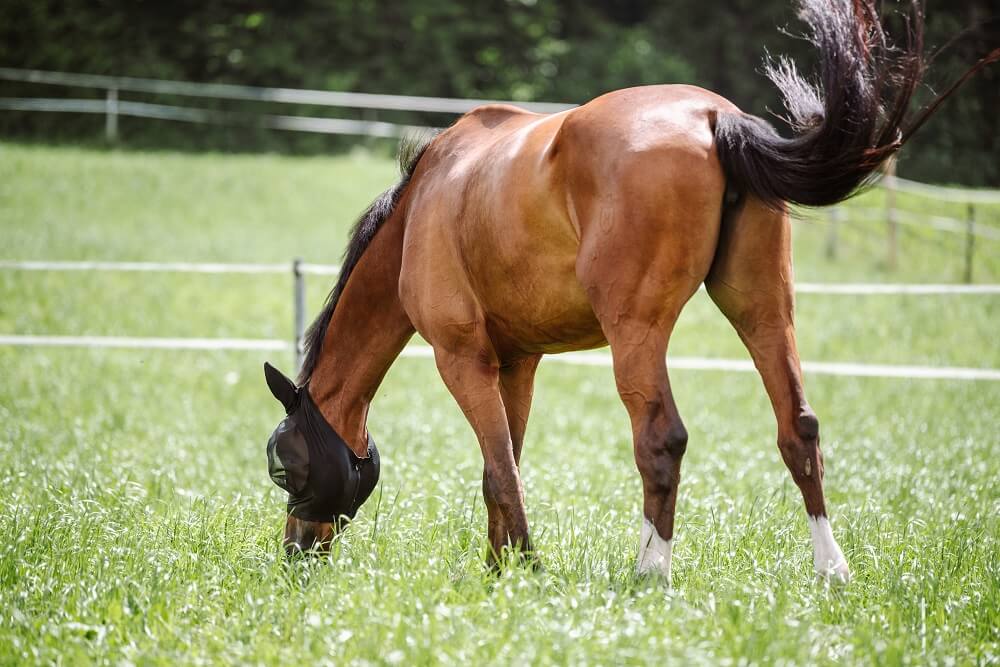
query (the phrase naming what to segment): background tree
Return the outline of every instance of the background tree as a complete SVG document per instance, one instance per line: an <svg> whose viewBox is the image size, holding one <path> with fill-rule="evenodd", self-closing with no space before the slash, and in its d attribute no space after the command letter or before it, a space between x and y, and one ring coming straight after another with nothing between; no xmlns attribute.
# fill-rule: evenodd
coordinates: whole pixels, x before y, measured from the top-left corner
<svg viewBox="0 0 1000 667"><path fill-rule="evenodd" d="M810 46L776 28L799 31L790 0L734 0L716 4L701 0L622 0L601 3L582 0L291 0L280 3L182 0L8 0L0 5L0 66L200 81L424 95L582 102L609 90L640 84L668 82L694 83L719 92L746 110L761 115L780 107L775 91L759 72L763 51L791 54L805 68L812 60ZM1000 67L986 69L937 115L900 157L900 174L919 179L1000 187ZM122 119L122 134L128 145L239 150L325 151L360 140L234 127L200 127L161 121ZM1000 11L993 0L928 0L926 42L931 51L955 40L933 61L928 81L944 83L1000 41ZM93 117L1 112L0 136L93 141L100 123ZM2 82L0 96L95 96L100 91L70 90ZM445 115L378 112L381 119L441 125L451 120ZM247 108L235 102L198 100L199 106L238 110ZM331 115L330 108L285 108L274 112ZM129 99L192 104L192 100L130 95ZM343 116L371 117L373 112L345 111Z"/></svg>

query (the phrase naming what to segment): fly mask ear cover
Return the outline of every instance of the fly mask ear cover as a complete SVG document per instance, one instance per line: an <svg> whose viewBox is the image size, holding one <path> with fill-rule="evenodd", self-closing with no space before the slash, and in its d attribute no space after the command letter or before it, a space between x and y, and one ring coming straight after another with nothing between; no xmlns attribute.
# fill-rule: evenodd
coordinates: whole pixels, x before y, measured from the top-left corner
<svg viewBox="0 0 1000 667"><path fill-rule="evenodd" d="M363 459L358 457L326 421L310 396L308 386L296 387L293 382L270 364L264 363L265 377L272 394L285 406L286 416L270 436L267 446L268 468L272 481L289 493L287 509L290 514L302 520L334 523L341 517L353 519L358 509L370 495L378 481L380 468L378 451L370 433L368 439L368 457Z"/></svg>

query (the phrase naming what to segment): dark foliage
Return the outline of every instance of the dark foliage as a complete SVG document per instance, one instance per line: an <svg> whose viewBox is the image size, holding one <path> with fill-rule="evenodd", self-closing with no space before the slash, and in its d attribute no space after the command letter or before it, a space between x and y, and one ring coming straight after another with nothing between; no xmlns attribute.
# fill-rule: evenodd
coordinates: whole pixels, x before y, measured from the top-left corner
<svg viewBox="0 0 1000 667"><path fill-rule="evenodd" d="M748 112L761 114L780 105L774 90L760 74L761 52L787 53L808 70L813 56L808 44L783 34L776 28L794 25L792 0L731 0L723 3L700 0L631 0L603 3L580 0L527 1L519 0L289 0L279 3L125 0L6 0L0 4L0 65L54 70L200 81L408 94L581 102L612 89L638 84L668 82L696 83L726 96ZM902 154L900 174L920 179L1000 186L1000 68L992 67L979 74L928 125ZM934 84L951 81L980 56L1000 44L1000 23L995 0L927 0L925 44L930 52L963 35L930 64L928 88L916 91L917 104L932 98ZM128 146L322 152L358 140L233 126L212 127L124 118L120 129L123 142ZM0 112L0 136L85 140L101 137L102 117ZM320 107L274 106L132 94L127 99L231 110L370 118L374 112L337 111ZM0 82L0 96L96 96L99 92ZM454 120L448 116L379 111L377 119L441 126Z"/></svg>

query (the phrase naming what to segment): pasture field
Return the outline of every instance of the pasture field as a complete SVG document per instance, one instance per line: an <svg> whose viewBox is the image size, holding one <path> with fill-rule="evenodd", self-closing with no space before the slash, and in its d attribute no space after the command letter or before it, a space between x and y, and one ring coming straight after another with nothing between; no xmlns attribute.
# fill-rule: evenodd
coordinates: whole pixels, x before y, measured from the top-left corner
<svg viewBox="0 0 1000 667"><path fill-rule="evenodd" d="M264 442L283 412L264 385L260 364L267 358L290 371L291 357L284 353L0 348L0 663L265 664L996 664L1000 654L1000 383L806 376L807 391L821 422L833 526L856 577L846 589L816 583L802 502L777 452L771 409L755 374L674 370L671 379L690 437L679 498L673 591L634 576L641 497L626 414L618 401L610 369L542 362L523 462L528 511L544 571L512 567L498 578L484 572L485 512L480 497L481 460L473 435L427 359L402 359L391 369L368 422L383 456L381 485L327 559L287 563L279 546L284 497L265 474ZM362 152L328 159L114 152L0 144L0 254L3 258L141 260L336 262L352 219L395 175L391 162ZM286 276L0 272L0 333L291 338L291 279ZM798 305L799 346L805 360L1000 367L1000 296L803 296ZM796 225L796 273L801 280L953 282L962 274L954 239L937 232L904 233L899 271L885 270L881 227L849 224L836 262L823 257L824 226L806 221ZM671 355L748 358L724 319L700 293L682 314ZM977 251L976 280L1000 281L998 244L984 240ZM310 307L317 309L331 279L310 276ZM984 209L979 220L1000 226L1000 210ZM859 205L878 206L878 192Z"/></svg>

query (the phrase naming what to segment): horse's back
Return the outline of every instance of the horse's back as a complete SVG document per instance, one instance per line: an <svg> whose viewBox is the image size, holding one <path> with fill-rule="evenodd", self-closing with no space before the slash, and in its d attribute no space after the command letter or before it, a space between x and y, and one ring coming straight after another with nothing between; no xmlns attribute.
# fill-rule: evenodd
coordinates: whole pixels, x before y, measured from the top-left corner
<svg viewBox="0 0 1000 667"><path fill-rule="evenodd" d="M578 195L585 195L579 184L589 185L591 190L601 198L608 189L626 187L632 190L646 188L659 193L675 190L686 195L699 190L722 196L723 175L714 147L714 124L719 112L739 111L724 98L701 88L685 85L661 85L622 89L599 97L571 113L560 130L556 148L562 155L568 173L567 186Z"/></svg>
<svg viewBox="0 0 1000 667"><path fill-rule="evenodd" d="M617 90L604 94L575 109L567 117L566 127L563 133L567 138L578 137L601 142L595 149L601 152L604 141L616 142L607 149L620 153L640 153L665 149L708 150L713 142L711 129L717 112L739 112L738 108L726 99L712 92L696 86L675 84L642 86Z"/></svg>

